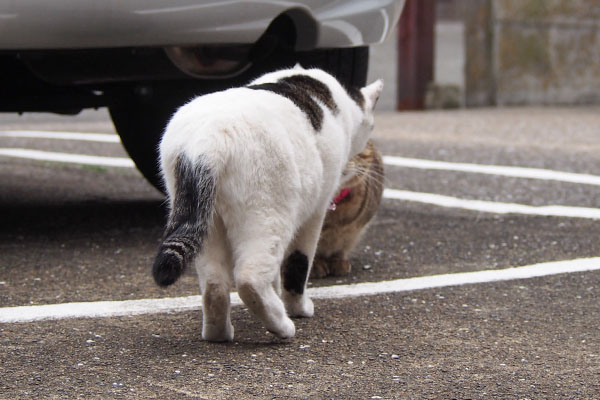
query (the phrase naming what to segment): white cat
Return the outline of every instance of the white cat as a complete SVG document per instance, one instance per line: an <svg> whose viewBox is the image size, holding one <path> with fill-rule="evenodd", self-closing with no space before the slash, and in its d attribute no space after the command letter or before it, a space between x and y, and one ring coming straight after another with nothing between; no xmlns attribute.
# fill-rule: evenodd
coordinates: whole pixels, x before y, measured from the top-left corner
<svg viewBox="0 0 600 400"><path fill-rule="evenodd" d="M295 327L289 316L311 317L314 312L313 304L304 291L324 218L335 190L339 187L342 171L348 160L363 149L373 128L373 109L384 84L380 80L361 89L345 90L334 77L320 70L296 68L265 74L247 86L198 97L179 109L168 124L160 145L161 168L170 203L170 213L163 241L153 266L153 275L158 285L167 286L176 281L189 263L194 262L198 273L203 300L203 339L213 341L232 341L235 334L230 319L230 290L235 287L246 306L261 319L267 330L282 338L294 337Z"/></svg>

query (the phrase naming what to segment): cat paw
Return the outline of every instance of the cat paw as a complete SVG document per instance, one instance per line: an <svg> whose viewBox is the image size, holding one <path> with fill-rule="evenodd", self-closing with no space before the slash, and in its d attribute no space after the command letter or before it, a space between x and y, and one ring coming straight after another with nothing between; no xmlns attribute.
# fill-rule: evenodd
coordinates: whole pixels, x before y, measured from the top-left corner
<svg viewBox="0 0 600 400"><path fill-rule="evenodd" d="M310 274L310 278L315 278L317 279L326 277L328 274L328 265L327 261L323 258L317 257L315 257Z"/></svg>
<svg viewBox="0 0 600 400"><path fill-rule="evenodd" d="M330 266L330 271L331 275L337 277L346 276L350 273L351 269L351 264L349 260L341 258L331 259Z"/></svg>
<svg viewBox="0 0 600 400"><path fill-rule="evenodd" d="M213 342L229 342L233 341L234 335L234 327L230 324L224 327L214 325L210 324L204 324L203 327L202 336L203 340Z"/></svg>
<svg viewBox="0 0 600 400"><path fill-rule="evenodd" d="M282 339L286 339L291 338L295 336L295 326L293 322L289 317L285 317L275 326L267 327L267 330Z"/></svg>
<svg viewBox="0 0 600 400"><path fill-rule="evenodd" d="M294 298L290 299L286 302L286 309L290 317L300 317L309 318L314 315L314 305L312 300L308 296L304 295L302 296L294 296Z"/></svg>

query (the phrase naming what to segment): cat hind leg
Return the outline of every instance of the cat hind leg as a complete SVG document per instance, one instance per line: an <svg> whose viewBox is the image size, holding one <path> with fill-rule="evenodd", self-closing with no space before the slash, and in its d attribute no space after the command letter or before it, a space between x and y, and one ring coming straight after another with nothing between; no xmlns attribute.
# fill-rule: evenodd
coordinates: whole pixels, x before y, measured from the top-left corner
<svg viewBox="0 0 600 400"><path fill-rule="evenodd" d="M207 282L203 290L203 319L202 338L207 341L220 342L233 341L234 335L234 329L230 319L230 298L229 287L221 284Z"/></svg>
<svg viewBox="0 0 600 400"><path fill-rule="evenodd" d="M246 240L239 241L240 245L236 246L236 261L234 271L234 280L240 297L249 310L262 321L266 329L281 338L292 338L295 334L295 325L288 316L282 300L276 288L279 281L279 270L282 260L286 241L281 239L280 235L270 237L277 237L277 239L269 239L267 235L257 235L255 232L252 238L246 237Z"/></svg>
<svg viewBox="0 0 600 400"><path fill-rule="evenodd" d="M314 306L312 301L308 296L306 292L306 287L310 271L311 264L313 260L317 246L325 214L323 212L312 217L305 225L301 227L294 241L291 254L286 259L282 266L283 284L283 292L282 296L289 316L304 317L312 317L314 314Z"/></svg>
<svg viewBox="0 0 600 400"><path fill-rule="evenodd" d="M293 317L312 317L314 314L314 306L312 300L306 295L305 291L309 270L309 257L299 250L296 250L288 256L283 266L283 297L288 314Z"/></svg>
<svg viewBox="0 0 600 400"><path fill-rule="evenodd" d="M204 340L217 342L232 341L234 337L234 329L231 323L230 302L230 293L232 285L232 267L231 254L220 218L215 218L215 223L207 241L207 245L201 255L197 258L196 263L203 303L203 317L202 336Z"/></svg>

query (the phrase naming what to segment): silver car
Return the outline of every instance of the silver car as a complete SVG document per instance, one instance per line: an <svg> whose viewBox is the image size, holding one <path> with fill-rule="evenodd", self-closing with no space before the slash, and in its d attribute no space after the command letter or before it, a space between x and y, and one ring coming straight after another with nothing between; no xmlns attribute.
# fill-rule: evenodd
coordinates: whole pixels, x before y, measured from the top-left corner
<svg viewBox="0 0 600 400"><path fill-rule="evenodd" d="M306 67L320 67L334 74L347 86L365 85L368 63L368 45L383 41L397 22L405 0L211 0L60 0L20 0L0 2L0 111L17 112L46 111L64 114L76 114L84 108L108 107L123 144L140 170L152 183L157 184L156 148L166 122L176 107L197 95L244 84L262 73L300 63Z"/></svg>

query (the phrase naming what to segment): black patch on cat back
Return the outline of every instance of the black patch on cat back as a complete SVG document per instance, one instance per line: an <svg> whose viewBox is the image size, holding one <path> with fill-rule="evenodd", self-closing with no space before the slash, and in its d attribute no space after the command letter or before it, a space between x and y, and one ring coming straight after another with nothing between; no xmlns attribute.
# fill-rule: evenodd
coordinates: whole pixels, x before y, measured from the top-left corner
<svg viewBox="0 0 600 400"><path fill-rule="evenodd" d="M296 75L283 78L275 83L267 83L248 86L249 89L271 91L277 94L285 97L292 101L300 110L306 114L314 130L318 132L322 127L324 115L323 111L315 99L322 103L331 110L334 114L338 112L338 108L334 101L331 93L328 87L321 82L307 75Z"/></svg>
<svg viewBox="0 0 600 400"><path fill-rule="evenodd" d="M300 110L306 114L312 126L315 131L320 131L323 121L323 111L316 101L306 93L301 91L296 87L282 81L275 83L267 83L249 86L248 88L258 90L268 90L287 98L293 102Z"/></svg>
<svg viewBox="0 0 600 400"><path fill-rule="evenodd" d="M299 294L303 294L308 272L308 259L306 255L297 250L288 256L288 257L283 268L283 283L284 287L287 291Z"/></svg>
<svg viewBox="0 0 600 400"><path fill-rule="evenodd" d="M183 274L187 265L200 250L203 240L207 233L213 208L215 187L214 180L210 169L199 159L194 163L181 156L177 159L175 167L176 185L173 205L165 231L164 238L153 265L153 275L157 284L161 286L167 286L173 283Z"/></svg>
<svg viewBox="0 0 600 400"><path fill-rule="evenodd" d="M280 82L286 82L304 91L314 98L318 100L331 110L332 114L337 114L339 110L328 87L325 84L318 80L306 75L295 75L281 79Z"/></svg>

